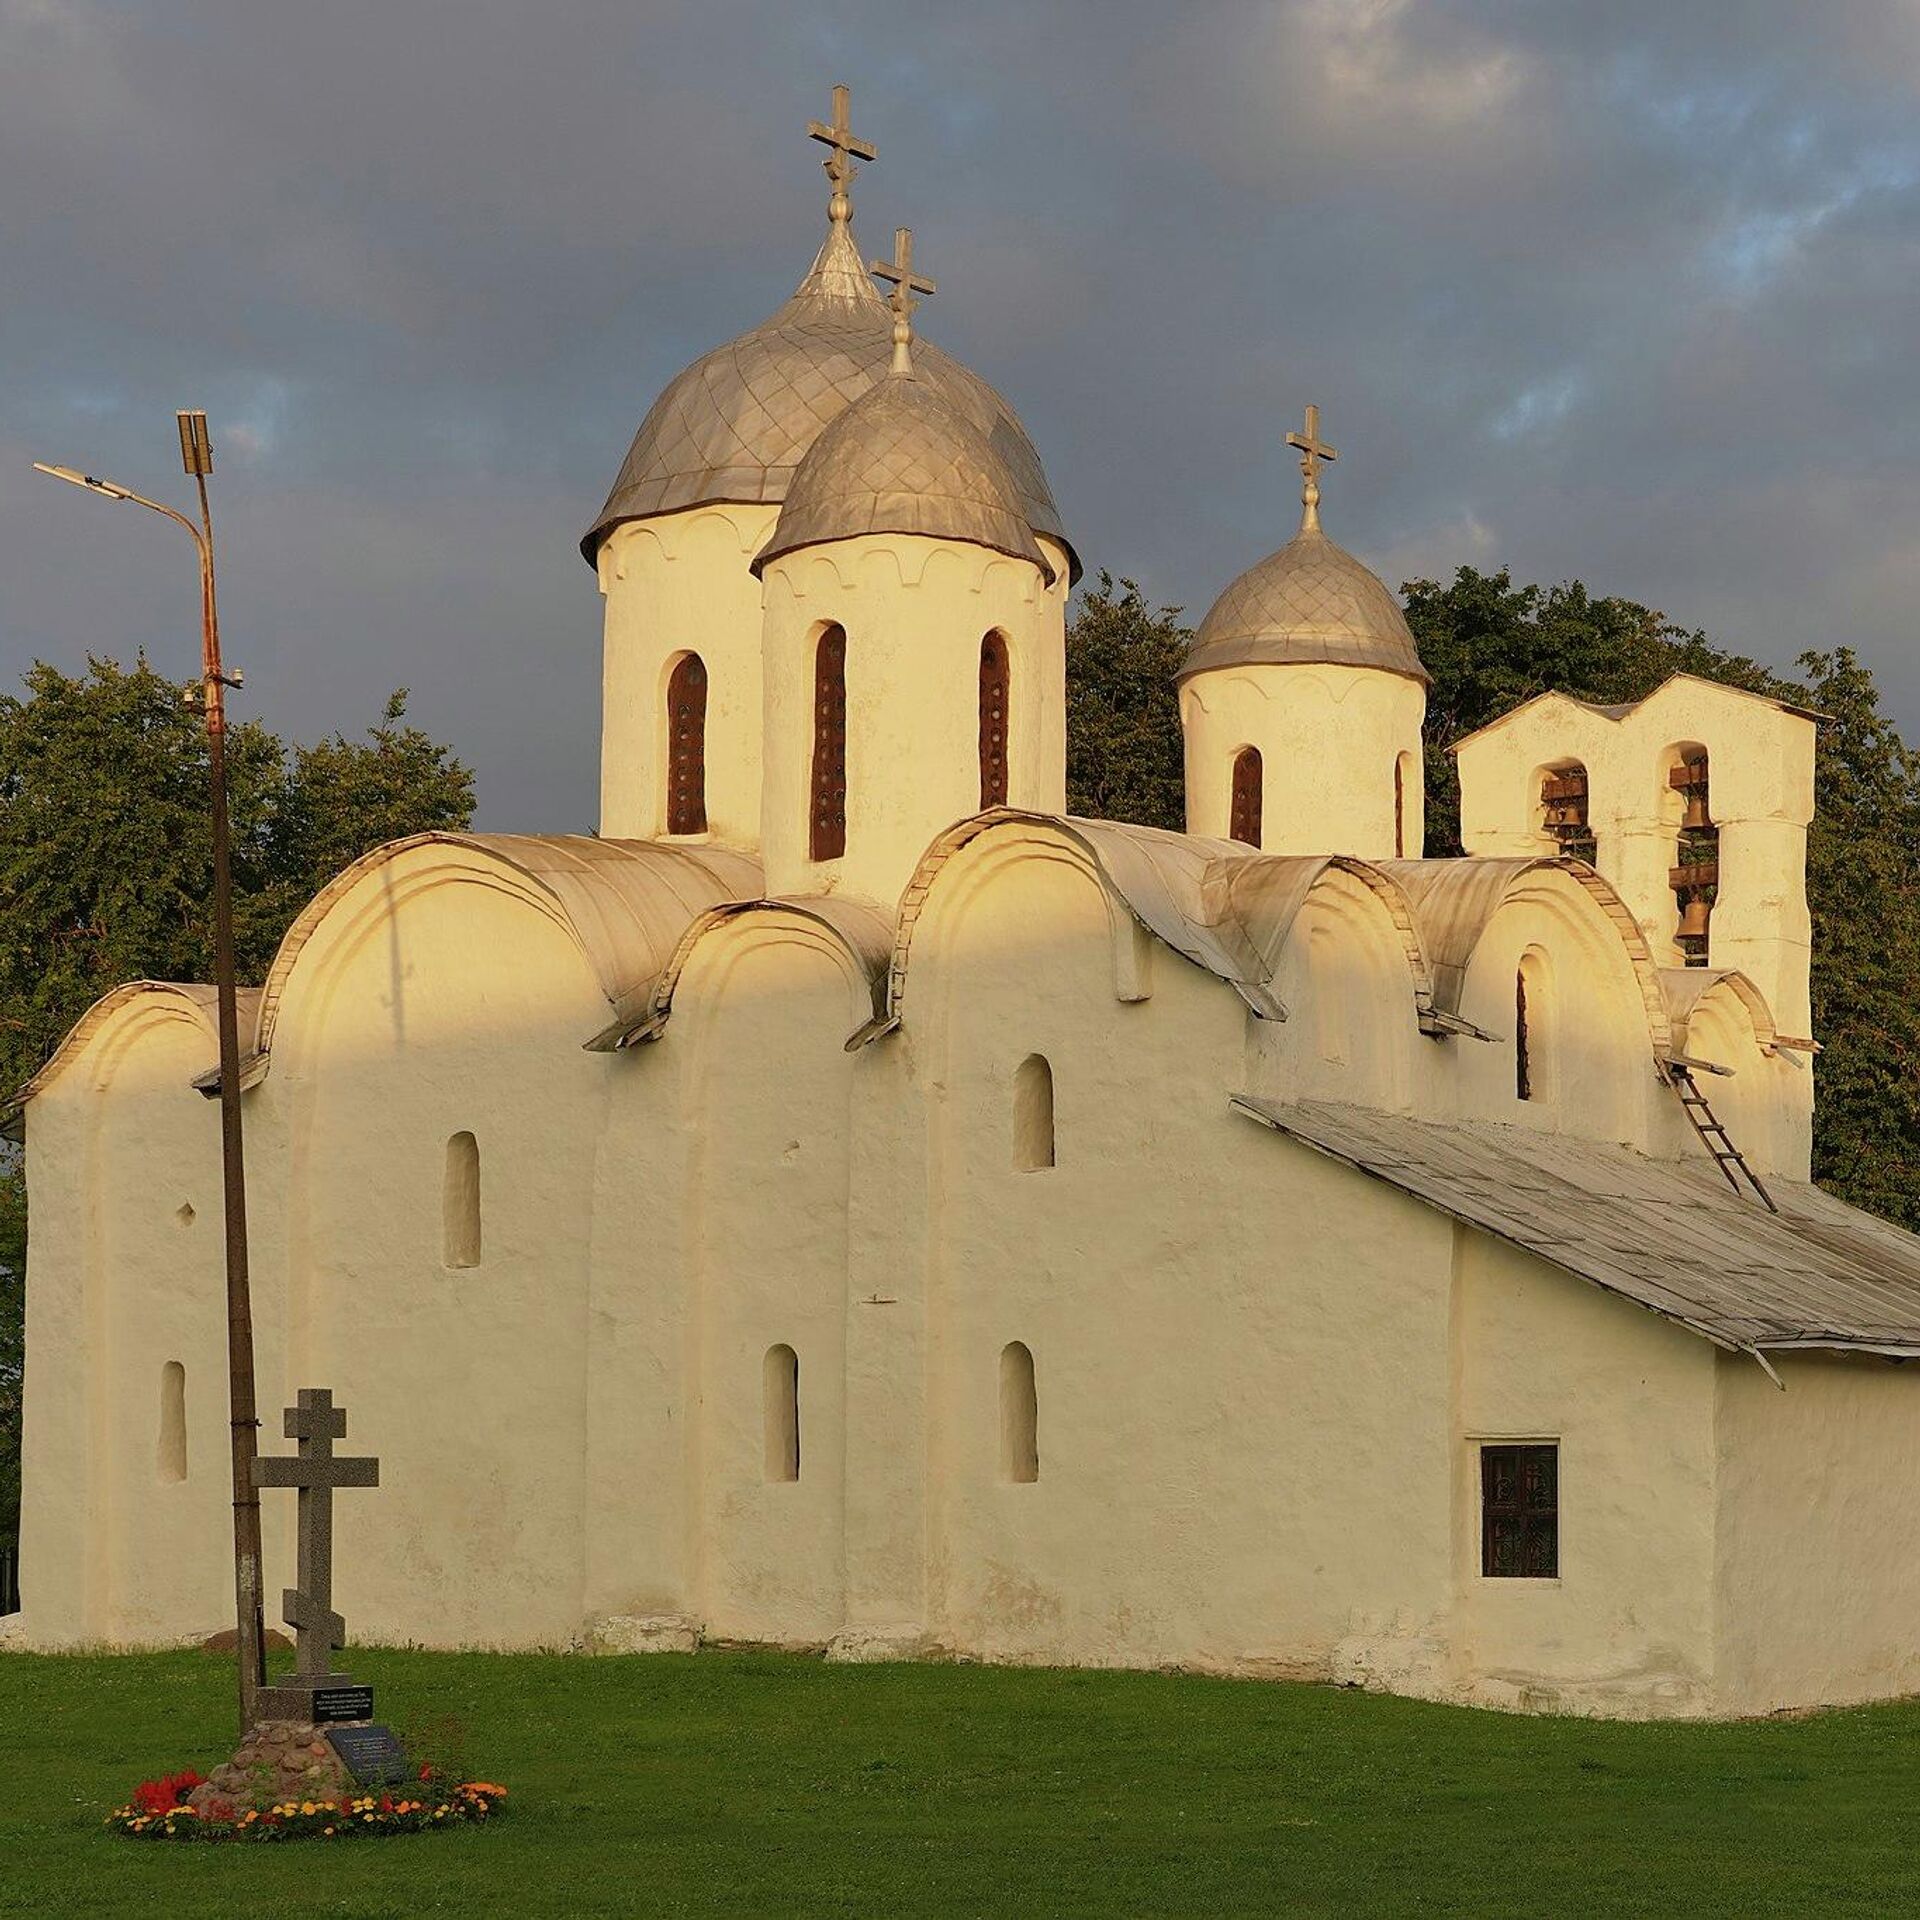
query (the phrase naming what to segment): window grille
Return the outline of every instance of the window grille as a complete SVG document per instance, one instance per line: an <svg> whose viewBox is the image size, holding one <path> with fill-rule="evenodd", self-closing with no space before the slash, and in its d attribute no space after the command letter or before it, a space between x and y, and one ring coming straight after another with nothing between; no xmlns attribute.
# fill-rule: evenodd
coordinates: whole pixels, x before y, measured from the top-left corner
<svg viewBox="0 0 1920 1920"><path fill-rule="evenodd" d="M1245 747L1237 754L1233 766L1231 808L1229 834L1232 839L1256 848L1261 846L1263 801L1263 773L1262 758L1257 748Z"/></svg>
<svg viewBox="0 0 1920 1920"><path fill-rule="evenodd" d="M1552 1578L1558 1575L1557 1443L1482 1445L1481 1450L1482 1515L1482 1575L1491 1578Z"/></svg>
<svg viewBox="0 0 1920 1920"><path fill-rule="evenodd" d="M705 795L705 726L707 703L707 672L699 656L691 653L680 660L670 678L667 697L668 709L667 827L669 834L696 834L706 832L708 824Z"/></svg>
<svg viewBox="0 0 1920 1920"><path fill-rule="evenodd" d="M822 634L816 648L810 831L810 857L818 862L843 856L846 844L846 701L845 670L846 636L843 628L834 624Z"/></svg>
<svg viewBox="0 0 1920 1920"><path fill-rule="evenodd" d="M982 641L979 670L979 735L980 805L982 810L1007 804L1009 789L1009 743L1010 661L1005 637L994 631Z"/></svg>

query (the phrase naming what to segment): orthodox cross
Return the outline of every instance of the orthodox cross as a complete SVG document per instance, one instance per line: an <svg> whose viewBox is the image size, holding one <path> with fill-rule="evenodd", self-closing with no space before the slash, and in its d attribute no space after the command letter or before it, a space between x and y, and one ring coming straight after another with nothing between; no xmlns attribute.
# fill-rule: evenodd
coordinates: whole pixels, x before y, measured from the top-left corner
<svg viewBox="0 0 1920 1920"><path fill-rule="evenodd" d="M1301 471L1303 478L1302 502L1303 506L1302 531L1319 529L1318 509L1320 492L1317 476L1319 461L1334 461L1338 457L1335 449L1319 439L1319 417L1317 405L1310 404L1305 408L1304 433L1289 432L1286 437L1287 445L1301 450Z"/></svg>
<svg viewBox="0 0 1920 1920"><path fill-rule="evenodd" d="M878 156L874 144L853 135L850 126L850 90L843 84L832 88L833 119L830 125L815 121L809 123L808 136L827 145L831 150L823 163L833 190L830 202L830 218L836 222L846 222L851 212L848 190L857 171L853 163L856 158L870 162Z"/></svg>
<svg viewBox="0 0 1920 1920"><path fill-rule="evenodd" d="M909 349L912 315L919 303L914 297L916 293L930 295L937 290L934 280L913 272L913 239L911 228L901 227L895 230L893 260L870 262L869 271L892 284L889 302L894 315L893 341L894 347L893 371L911 372Z"/></svg>
<svg viewBox="0 0 1920 1920"><path fill-rule="evenodd" d="M332 1493L337 1487L370 1488L378 1485L378 1460L371 1457L340 1457L333 1454L333 1442L346 1436L346 1411L334 1406L329 1388L301 1388L295 1406L284 1410L285 1434L298 1442L296 1456L263 1456L255 1462L256 1484L261 1487L292 1487L298 1490L297 1588L283 1592L283 1616L297 1634L296 1675L301 1686L336 1684L345 1678L331 1671L332 1652L345 1642L345 1621L332 1607Z"/></svg>

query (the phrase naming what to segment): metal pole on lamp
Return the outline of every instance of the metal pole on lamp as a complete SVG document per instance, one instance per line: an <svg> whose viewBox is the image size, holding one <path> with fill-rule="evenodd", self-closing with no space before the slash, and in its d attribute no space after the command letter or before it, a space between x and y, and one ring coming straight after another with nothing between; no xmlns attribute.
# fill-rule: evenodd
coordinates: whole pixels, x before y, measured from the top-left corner
<svg viewBox="0 0 1920 1920"><path fill-rule="evenodd" d="M200 511L199 525L178 511L105 480L68 468L35 462L35 469L101 495L145 506L183 527L196 544L201 577L202 663L199 700L208 743L214 875L214 933L219 1042L219 1085L224 1203L239 1707L242 1736L253 1724L255 1699L265 1680L260 1513L254 1470L258 1441L246 1212L226 753L225 691L242 680L224 669L219 637L208 480L213 463L205 413L196 411L177 414L184 471L196 482Z"/></svg>

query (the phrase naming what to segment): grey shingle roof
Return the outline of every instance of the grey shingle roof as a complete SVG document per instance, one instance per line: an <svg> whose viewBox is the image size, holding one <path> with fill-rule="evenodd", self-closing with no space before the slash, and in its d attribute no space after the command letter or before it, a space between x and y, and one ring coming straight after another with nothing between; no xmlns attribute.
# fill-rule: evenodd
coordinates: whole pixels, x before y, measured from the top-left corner
<svg viewBox="0 0 1920 1920"><path fill-rule="evenodd" d="M1565 1270L1654 1311L1725 1347L1746 1350L1819 1347L1920 1355L1920 1239L1804 1183L1767 1175L1777 1214L1734 1192L1705 1157L1678 1162L1656 1160L1625 1146L1488 1124L1427 1122L1358 1107L1237 1095L1232 1105L1256 1120Z"/></svg>
<svg viewBox="0 0 1920 1920"><path fill-rule="evenodd" d="M962 541L1016 556L1048 571L1027 523L1016 481L983 434L933 385L914 373L888 377L842 413L819 435L796 472L771 539L753 564L756 573L772 558L811 545L873 533L907 534Z"/></svg>
<svg viewBox="0 0 1920 1920"><path fill-rule="evenodd" d="M1313 526L1242 574L1223 592L1203 620L1179 676L1182 680L1205 670L1247 664L1332 663L1375 667L1426 683L1429 679L1397 599L1379 578Z"/></svg>
<svg viewBox="0 0 1920 1920"><path fill-rule="evenodd" d="M622 522L711 502L780 503L800 462L825 426L887 375L892 355L892 316L868 277L849 226L836 223L797 291L769 320L705 355L671 381L644 418L602 511L581 544L590 561L610 529ZM1027 527L1068 544L1038 455L1013 409L987 382L923 339L915 345L915 370L979 429L1012 475Z"/></svg>

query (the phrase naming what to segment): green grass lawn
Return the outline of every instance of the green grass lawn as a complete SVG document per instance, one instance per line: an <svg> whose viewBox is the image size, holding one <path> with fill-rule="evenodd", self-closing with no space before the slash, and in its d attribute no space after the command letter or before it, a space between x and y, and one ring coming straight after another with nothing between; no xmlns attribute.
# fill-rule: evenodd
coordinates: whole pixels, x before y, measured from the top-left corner
<svg viewBox="0 0 1920 1920"><path fill-rule="evenodd" d="M145 1844L103 1833L99 1819L142 1776L225 1757L231 1680L228 1662L202 1653L73 1658L0 1655L0 1912L140 1916L738 1914L1727 1914L1920 1912L1920 1705L1737 1726L1647 1726L1505 1716L1319 1688L1177 1676L925 1665L851 1668L762 1652L596 1659L360 1651L349 1662L395 1725L459 1715L478 1771L513 1789L506 1816L493 1827L365 1842L219 1847Z"/></svg>

